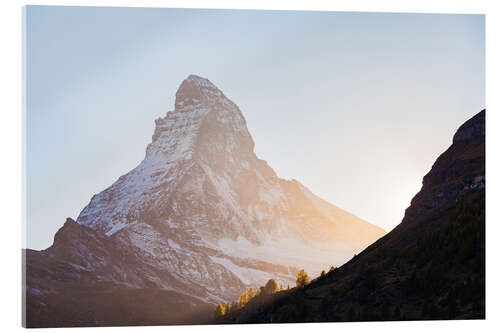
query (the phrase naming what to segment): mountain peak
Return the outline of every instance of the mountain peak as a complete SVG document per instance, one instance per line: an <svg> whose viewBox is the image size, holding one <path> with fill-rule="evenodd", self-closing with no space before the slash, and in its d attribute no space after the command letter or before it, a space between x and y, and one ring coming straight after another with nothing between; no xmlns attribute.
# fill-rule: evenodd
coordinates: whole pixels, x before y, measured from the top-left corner
<svg viewBox="0 0 500 333"><path fill-rule="evenodd" d="M453 143L461 141L469 141L474 139L478 137L485 136L485 110L483 110L464 123L457 131L453 138Z"/></svg>
<svg viewBox="0 0 500 333"><path fill-rule="evenodd" d="M194 74L190 74L185 80L185 81L189 81L199 85L202 86L208 86L210 85L215 87L212 82L205 78Z"/></svg>
<svg viewBox="0 0 500 333"><path fill-rule="evenodd" d="M213 102L213 101L221 98L225 98L224 94L210 81L208 79L192 74L183 81L176 92L175 108L176 110L183 109L187 105L202 103Z"/></svg>

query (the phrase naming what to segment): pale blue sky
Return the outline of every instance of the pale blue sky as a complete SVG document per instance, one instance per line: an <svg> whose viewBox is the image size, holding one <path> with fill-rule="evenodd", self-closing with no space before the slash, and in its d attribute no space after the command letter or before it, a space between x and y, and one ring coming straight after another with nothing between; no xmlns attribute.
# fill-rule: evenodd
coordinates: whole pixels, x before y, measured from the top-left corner
<svg viewBox="0 0 500 333"><path fill-rule="evenodd" d="M27 173L28 179L27 248L43 249L51 244L55 233L68 216L75 218L94 194L100 192L141 161L154 129L154 120L172 110L177 86L191 73L208 78L241 108L256 145L256 154L269 163L282 178L296 178L326 200L388 230L399 223L412 197L420 188L422 179L440 153L450 145L452 136L460 124L484 108L484 15L393 14L266 11L244 11L34 6L27 9Z"/></svg>

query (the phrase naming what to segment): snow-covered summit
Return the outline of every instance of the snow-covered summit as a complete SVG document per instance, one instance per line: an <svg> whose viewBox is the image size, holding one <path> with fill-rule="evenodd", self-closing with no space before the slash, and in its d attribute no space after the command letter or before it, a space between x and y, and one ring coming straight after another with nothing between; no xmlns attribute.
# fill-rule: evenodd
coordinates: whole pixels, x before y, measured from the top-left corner
<svg viewBox="0 0 500 333"><path fill-rule="evenodd" d="M286 281L293 281L293 267L303 267L315 270L340 263L382 235L384 231L320 199L297 181L287 181L279 178L271 167L254 154L254 142L247 128L245 119L238 107L207 79L192 75L182 82L176 94L175 109L155 121L156 127L144 159L137 167L121 177L107 189L94 196L78 217L77 223L89 227L130 247L135 248L142 261L153 267L168 272L170 279L187 280L203 289L211 300L234 297L244 285L261 286L270 276ZM151 281L164 288L172 286L161 277L150 277ZM233 281L229 287L226 281Z"/></svg>
<svg viewBox="0 0 500 333"><path fill-rule="evenodd" d="M196 75L190 75L182 82L176 94L175 107L176 110L184 110L186 105L201 104L209 105L217 102L221 103L230 102L218 88L211 82L207 79Z"/></svg>

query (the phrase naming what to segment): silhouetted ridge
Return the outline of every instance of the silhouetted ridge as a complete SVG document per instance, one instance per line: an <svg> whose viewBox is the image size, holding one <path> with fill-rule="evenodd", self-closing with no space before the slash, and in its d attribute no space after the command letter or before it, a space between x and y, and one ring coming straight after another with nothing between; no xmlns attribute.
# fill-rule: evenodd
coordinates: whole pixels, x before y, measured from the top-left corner
<svg viewBox="0 0 500 333"><path fill-rule="evenodd" d="M219 323L268 323L291 322L347 321L400 320L451 319L485 319L485 112L484 110L461 126L455 135L453 143L436 161L431 170L424 178L422 189L413 199L401 224L342 266L318 277L305 287L278 292L272 296L255 297L247 303L243 309L237 309L217 319Z"/></svg>
<svg viewBox="0 0 500 333"><path fill-rule="evenodd" d="M453 143L460 141L464 141L473 140L481 136L485 136L485 110L483 110L477 114L472 118L463 124L458 130L453 139Z"/></svg>

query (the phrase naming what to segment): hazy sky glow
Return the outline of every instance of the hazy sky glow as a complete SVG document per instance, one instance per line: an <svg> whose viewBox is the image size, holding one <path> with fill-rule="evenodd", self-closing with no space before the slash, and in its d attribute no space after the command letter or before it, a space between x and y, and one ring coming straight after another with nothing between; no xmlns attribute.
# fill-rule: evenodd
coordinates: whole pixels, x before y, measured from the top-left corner
<svg viewBox="0 0 500 333"><path fill-rule="evenodd" d="M267 161L280 177L297 179L322 198L388 230L397 225L433 162L451 143L452 136L460 124L484 108L484 15L390 14L315 12L247 11L72 7L27 7L27 184L28 188L27 247L41 250L51 244L55 233L68 216L75 218L94 194L100 192L141 161L154 130L154 120L173 108L175 93L182 80L192 73L208 78L239 106L245 117L259 157Z"/></svg>

